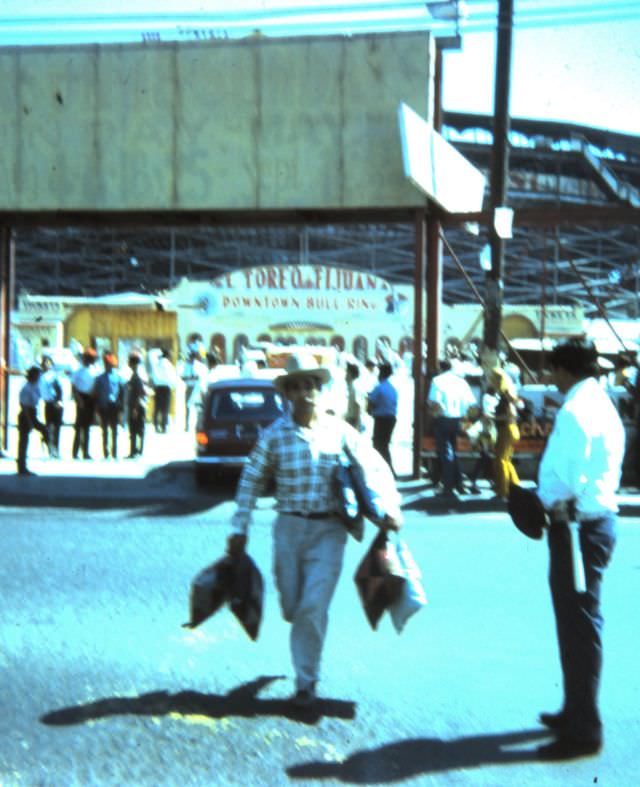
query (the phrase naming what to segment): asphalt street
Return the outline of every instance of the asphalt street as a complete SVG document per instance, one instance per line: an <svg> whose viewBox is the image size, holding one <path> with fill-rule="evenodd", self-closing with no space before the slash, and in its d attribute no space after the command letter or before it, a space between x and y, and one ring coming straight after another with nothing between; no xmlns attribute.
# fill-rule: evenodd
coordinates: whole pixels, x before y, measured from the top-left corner
<svg viewBox="0 0 640 787"><path fill-rule="evenodd" d="M3 787L97 785L139 786L400 784L415 785L629 785L637 783L640 689L636 658L640 641L636 600L640 595L640 519L622 516L617 551L605 581L605 670L601 695L607 743L601 756L571 763L545 764L536 761L533 749L548 738L536 721L538 711L557 709L560 678L546 574L546 545L525 539L489 499L451 513L435 507L424 485L405 486L405 538L422 570L429 602L398 636L387 617L374 633L364 618L352 577L367 545L350 541L332 612L317 714L294 714L286 701L292 690L287 625L281 620L270 570L271 500L262 500L248 547L266 579L265 612L258 642L251 642L227 609L192 631L180 627L187 618L189 585L194 573L221 554L232 508L230 494L196 495L186 468L166 472L183 493L113 500L109 507L87 498L84 503L51 508L41 496L30 504L0 507L0 580L3 591L1 650L0 782ZM87 476L87 485L97 488L111 478ZM37 486L45 478L20 479Z"/></svg>

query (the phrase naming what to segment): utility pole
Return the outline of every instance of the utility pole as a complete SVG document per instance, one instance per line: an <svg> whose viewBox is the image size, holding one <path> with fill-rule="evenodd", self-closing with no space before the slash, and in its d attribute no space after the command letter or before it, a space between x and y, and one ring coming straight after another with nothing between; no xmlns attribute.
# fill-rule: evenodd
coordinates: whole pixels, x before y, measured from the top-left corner
<svg viewBox="0 0 640 787"><path fill-rule="evenodd" d="M491 268L486 277L486 286L484 334L484 342L482 362L484 368L490 368L497 363L502 314L503 288L503 273L505 249L505 239L498 232L496 226L496 209L506 207L508 179L509 134L510 128L509 100L510 94L512 37L513 29L513 0L499 0L494 102L492 165L490 176L490 196L491 222L489 228L489 239L491 250Z"/></svg>
<svg viewBox="0 0 640 787"><path fill-rule="evenodd" d="M7 226L0 226L0 428L0 457L3 450L8 448L9 434L9 411L11 343L11 324L10 315L14 305L15 259L15 244L12 227Z"/></svg>

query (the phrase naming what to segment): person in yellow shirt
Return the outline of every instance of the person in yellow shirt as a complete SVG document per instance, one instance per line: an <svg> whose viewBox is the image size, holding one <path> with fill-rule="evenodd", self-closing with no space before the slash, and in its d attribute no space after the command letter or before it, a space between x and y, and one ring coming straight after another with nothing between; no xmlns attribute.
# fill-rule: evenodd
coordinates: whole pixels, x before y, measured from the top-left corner
<svg viewBox="0 0 640 787"><path fill-rule="evenodd" d="M515 445L520 438L520 433L517 423L517 408L518 396L514 385L511 379L501 367L495 367L489 374L489 388L493 390L498 397L498 401L494 413L494 419L496 427L496 440L494 452L494 483L496 495L504 499L508 497L510 484L519 484L519 478L512 460Z"/></svg>

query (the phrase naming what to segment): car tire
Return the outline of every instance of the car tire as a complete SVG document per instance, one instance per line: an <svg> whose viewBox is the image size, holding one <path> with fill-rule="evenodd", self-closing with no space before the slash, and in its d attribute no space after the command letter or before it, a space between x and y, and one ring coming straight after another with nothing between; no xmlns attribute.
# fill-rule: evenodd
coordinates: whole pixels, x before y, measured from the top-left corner
<svg viewBox="0 0 640 787"><path fill-rule="evenodd" d="M196 485L200 488L205 488L211 485L212 479L212 475L209 468L205 466L200 464L195 464L195 475Z"/></svg>

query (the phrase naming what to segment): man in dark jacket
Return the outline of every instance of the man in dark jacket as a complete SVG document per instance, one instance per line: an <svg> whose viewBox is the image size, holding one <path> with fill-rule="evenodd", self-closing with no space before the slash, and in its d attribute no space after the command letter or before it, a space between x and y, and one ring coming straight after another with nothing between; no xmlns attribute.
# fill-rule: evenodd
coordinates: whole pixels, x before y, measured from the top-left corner
<svg viewBox="0 0 640 787"><path fill-rule="evenodd" d="M27 459L29 436L32 429L39 431L45 441L47 434L46 426L38 420L37 410L40 399L40 393L39 382L41 371L40 367L33 366L26 373L27 381L22 388L19 395L20 409L18 417L18 431L19 435L17 461L17 472L21 475L34 475L27 467Z"/></svg>
<svg viewBox="0 0 640 787"><path fill-rule="evenodd" d="M117 432L120 415L123 409L124 393L124 385L121 377L117 369L117 357L111 353L106 353L103 358L104 367L105 371L95 379L95 390L96 406L102 430L103 453L105 458L109 458L109 432L111 436L111 458L117 459Z"/></svg>
<svg viewBox="0 0 640 787"><path fill-rule="evenodd" d="M139 370L141 359L138 354L132 353L129 358L129 364L132 374L126 385L127 415L130 443L130 449L129 458L134 458L143 454L146 417L147 398L148 398L147 385L140 375Z"/></svg>

